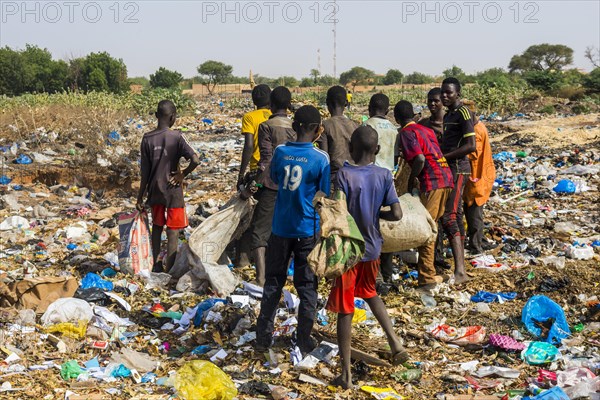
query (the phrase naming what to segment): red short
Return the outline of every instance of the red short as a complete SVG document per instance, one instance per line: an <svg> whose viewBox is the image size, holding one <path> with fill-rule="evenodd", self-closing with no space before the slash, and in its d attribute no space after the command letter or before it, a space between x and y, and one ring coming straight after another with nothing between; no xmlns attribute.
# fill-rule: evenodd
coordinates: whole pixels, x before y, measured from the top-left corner
<svg viewBox="0 0 600 400"><path fill-rule="evenodd" d="M170 229L185 229L188 225L188 220L185 208L167 208L163 205L152 205L152 214L153 224L161 227L166 225Z"/></svg>
<svg viewBox="0 0 600 400"><path fill-rule="evenodd" d="M368 299L377 296L376 287L376 280L381 260L377 260L360 262L354 267L335 280L329 296L326 308L331 312L345 314L350 314L354 312L354 298L359 297L364 299Z"/></svg>

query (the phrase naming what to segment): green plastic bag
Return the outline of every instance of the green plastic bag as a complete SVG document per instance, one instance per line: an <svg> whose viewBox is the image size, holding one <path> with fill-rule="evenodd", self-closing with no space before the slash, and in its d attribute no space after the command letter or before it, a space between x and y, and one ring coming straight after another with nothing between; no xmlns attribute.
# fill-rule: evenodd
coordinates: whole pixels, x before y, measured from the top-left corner
<svg viewBox="0 0 600 400"><path fill-rule="evenodd" d="M183 399L190 400L202 399L205 400L232 400L237 394L237 389L230 377L214 364L208 361L195 360L185 363L177 372L175 382L175 387L178 393Z"/></svg>
<svg viewBox="0 0 600 400"><path fill-rule="evenodd" d="M77 378L82 372L82 370L78 363L74 360L70 360L61 365L61 369L60 374L63 379L66 380Z"/></svg>

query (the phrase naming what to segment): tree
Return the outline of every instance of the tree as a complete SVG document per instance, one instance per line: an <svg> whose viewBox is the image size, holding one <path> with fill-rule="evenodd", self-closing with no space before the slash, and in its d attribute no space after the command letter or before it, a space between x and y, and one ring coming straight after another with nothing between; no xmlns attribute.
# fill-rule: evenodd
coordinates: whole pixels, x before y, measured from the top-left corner
<svg viewBox="0 0 600 400"><path fill-rule="evenodd" d="M600 50L597 48L592 46L588 46L585 51L584 55L591 63L594 68L596 68L600 67Z"/></svg>
<svg viewBox="0 0 600 400"><path fill-rule="evenodd" d="M389 69L386 74L382 81L383 85L392 85L396 84L401 83L404 76L401 71L400 71L396 69Z"/></svg>
<svg viewBox="0 0 600 400"><path fill-rule="evenodd" d="M424 84L431 83L435 80L430 76L422 73L416 72L412 72L414 73L408 74L404 80L405 83L412 84Z"/></svg>
<svg viewBox="0 0 600 400"><path fill-rule="evenodd" d="M178 72L169 70L161 66L155 73L150 75L149 83L152 88L178 88L180 83L183 79L183 76Z"/></svg>
<svg viewBox="0 0 600 400"><path fill-rule="evenodd" d="M507 87L513 85L525 84L524 83L520 75L515 74L511 74L501 68L491 68L481 72L477 73L474 78L476 83L483 86L492 87Z"/></svg>
<svg viewBox="0 0 600 400"><path fill-rule="evenodd" d="M233 67L225 64L221 62L212 60L208 60L200 65L197 69L198 73L202 76L202 83L207 89L212 96L214 89L217 84L222 84L226 82L228 78L232 76Z"/></svg>
<svg viewBox="0 0 600 400"><path fill-rule="evenodd" d="M531 46L524 51L521 55L516 55L512 57L508 67L510 72L514 72L519 71L523 72L532 71L559 71L573 62L573 50L567 46L558 44L554 45L548 44L541 44Z"/></svg>
<svg viewBox="0 0 600 400"><path fill-rule="evenodd" d="M340 83L343 85L352 85L352 92L358 84L365 84L374 77L374 72L365 68L356 66L349 70L340 74Z"/></svg>
<svg viewBox="0 0 600 400"><path fill-rule="evenodd" d="M311 87L315 85L316 84L313 78L311 77L304 77L306 78L302 78L299 84L300 87Z"/></svg>
<svg viewBox="0 0 600 400"><path fill-rule="evenodd" d="M467 77L464 71L459 67L455 65L452 65L452 67L445 70L444 70L442 74L444 78L453 77L459 80L459 82L464 83L466 82L467 78Z"/></svg>
<svg viewBox="0 0 600 400"><path fill-rule="evenodd" d="M71 91L77 91L81 88L84 88L85 85L83 73L85 60L84 58L74 58L69 60L68 72L67 81L67 85Z"/></svg>
<svg viewBox="0 0 600 400"><path fill-rule="evenodd" d="M22 93L24 84L23 79L23 61L18 51L15 51L7 46L0 49L0 95L16 96Z"/></svg>
<svg viewBox="0 0 600 400"><path fill-rule="evenodd" d="M591 92L594 93L600 93L600 67L597 67L589 73L583 80L583 86Z"/></svg>
<svg viewBox="0 0 600 400"><path fill-rule="evenodd" d="M275 80L276 84L282 86L291 87L295 87L299 86L300 81L299 83L298 79L292 76L283 76Z"/></svg>
<svg viewBox="0 0 600 400"><path fill-rule="evenodd" d="M142 88L146 88L150 86L150 82L148 78L144 76L139 76L141 77L134 77L128 78L128 84L131 85L140 85L144 87Z"/></svg>
<svg viewBox="0 0 600 400"><path fill-rule="evenodd" d="M310 74L310 75L313 79L315 85L319 84L318 83L318 79L320 75L320 71L317 69L311 69Z"/></svg>
<svg viewBox="0 0 600 400"><path fill-rule="evenodd" d="M127 69L122 59L116 59L112 57L105 51L100 53L91 53L83 60L83 87L86 91L97 90L109 91L115 93L120 93L129 89L127 78ZM103 82L106 82L106 89L99 89L99 87L104 87ZM105 76L102 80L99 75L101 73Z"/></svg>

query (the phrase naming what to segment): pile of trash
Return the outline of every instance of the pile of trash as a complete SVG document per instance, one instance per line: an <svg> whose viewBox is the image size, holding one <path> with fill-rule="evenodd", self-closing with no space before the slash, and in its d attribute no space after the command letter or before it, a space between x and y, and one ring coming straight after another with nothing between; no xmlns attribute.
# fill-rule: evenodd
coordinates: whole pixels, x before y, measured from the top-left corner
<svg viewBox="0 0 600 400"><path fill-rule="evenodd" d="M75 179L61 182L24 181L19 172L29 165L52 163L66 156L57 150L31 151L33 143L14 143L1 149L5 163L0 180L0 398L73 399L248 399L376 398L381 399L600 399L600 233L598 199L600 152L597 146L554 149L535 146L515 146L516 135L493 138L497 177L493 195L485 210L486 237L499 245L484 255L470 259L472 280L459 288L442 284L426 299L416 292L416 252L402 252L396 256L394 281L382 297L412 359L403 366L391 367L385 336L365 302L357 298L353 326L353 375L356 388L345 392L328 384L340 371L334 316L323 309L330 285L324 281L320 284L317 322L313 332L320 345L307 355L295 347L296 313L299 302L290 279L276 315L275 345L265 354L256 354L252 348L262 289L253 284L253 267L233 267L234 251L228 243L240 237L251 216L253 201L238 200L234 191L241 150L238 110L218 115L201 113L177 123L188 130L191 143L202 155L202 165L189 178L185 193L190 225L181 235L178 257L170 274L151 272L147 216L135 212L135 190L87 185ZM149 122L129 121L130 131L109 132L96 160L107 160L106 169L129 159L132 180L137 180L136 161L140 134L150 129ZM98 164L81 165L81 173L98 174Z"/></svg>

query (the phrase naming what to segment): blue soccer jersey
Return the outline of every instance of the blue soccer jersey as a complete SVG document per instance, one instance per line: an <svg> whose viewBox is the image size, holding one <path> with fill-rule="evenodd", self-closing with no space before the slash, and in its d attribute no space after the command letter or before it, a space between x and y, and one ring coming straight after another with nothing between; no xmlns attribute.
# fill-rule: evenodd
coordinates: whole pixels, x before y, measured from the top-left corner
<svg viewBox="0 0 600 400"><path fill-rule="evenodd" d="M312 202L317 191L321 191L328 195L330 191L330 168L329 157L327 153L314 147L311 142L289 142L276 148L271 163L270 178L279 186L272 225L272 232L279 236L287 238L305 238L315 235L319 230L319 217L314 208Z"/></svg>

